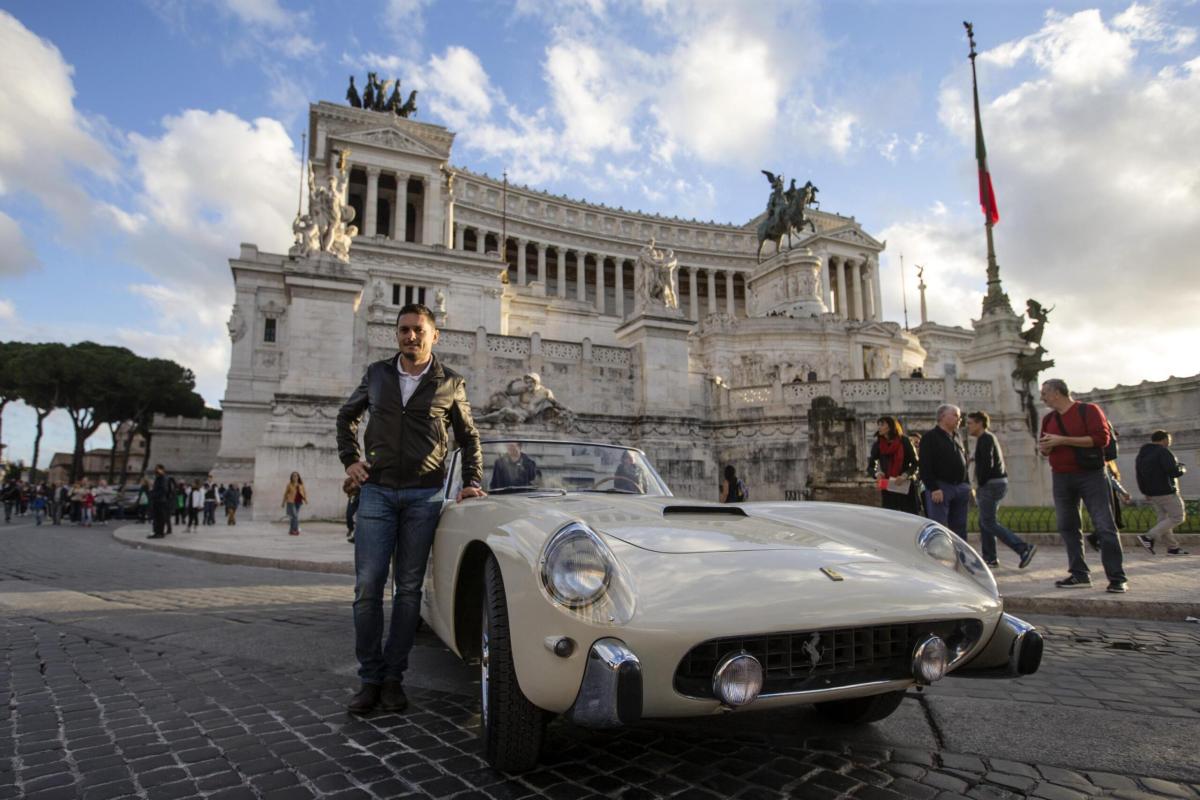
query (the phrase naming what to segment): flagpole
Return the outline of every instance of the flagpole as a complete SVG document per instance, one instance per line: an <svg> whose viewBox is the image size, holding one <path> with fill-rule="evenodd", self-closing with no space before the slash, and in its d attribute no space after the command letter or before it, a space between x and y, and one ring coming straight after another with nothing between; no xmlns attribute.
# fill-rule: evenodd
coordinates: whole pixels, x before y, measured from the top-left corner
<svg viewBox="0 0 1200 800"><path fill-rule="evenodd" d="M987 249L987 293L983 302L983 314L997 311L1013 313L1009 299L1002 289L994 246L993 227L999 216L986 158L986 149L983 136L976 75L976 50L972 23L963 21L969 40L969 58L971 63L973 95L976 135L976 154L979 172L980 200L984 212Z"/></svg>

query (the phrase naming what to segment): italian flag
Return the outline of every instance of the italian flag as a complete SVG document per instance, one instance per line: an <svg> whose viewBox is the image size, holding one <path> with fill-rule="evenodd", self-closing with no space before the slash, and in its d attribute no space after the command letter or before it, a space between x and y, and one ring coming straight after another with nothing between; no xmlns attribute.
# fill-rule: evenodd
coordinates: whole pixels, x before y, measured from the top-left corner
<svg viewBox="0 0 1200 800"><path fill-rule="evenodd" d="M998 206L987 163L987 156L981 121L977 85L973 82L974 105L976 140L976 155L978 164L979 196L981 207L988 225L995 225L999 220Z"/></svg>

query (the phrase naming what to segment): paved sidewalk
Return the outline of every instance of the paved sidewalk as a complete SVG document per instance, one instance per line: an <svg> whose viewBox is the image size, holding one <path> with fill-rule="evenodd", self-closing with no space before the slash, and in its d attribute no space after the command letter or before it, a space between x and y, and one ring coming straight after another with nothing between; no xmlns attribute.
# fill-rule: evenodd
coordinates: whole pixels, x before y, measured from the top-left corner
<svg viewBox="0 0 1200 800"><path fill-rule="evenodd" d="M1098 553L1088 551L1087 558L1093 572L1093 587L1082 589L1057 589L1053 581L1066 575L1066 555L1055 534L1029 534L1025 538L1040 544L1036 560L1025 570L1018 569L1016 555L1004 548L999 555L1001 566L994 571L1009 610L1015 612L1160 620L1182 622L1188 617L1200 618L1200 555L1184 557L1151 556L1128 535L1123 536L1130 591L1124 595L1108 594ZM189 534L181 528L163 540L147 540L149 525L130 524L116 529L113 537L126 544L224 563L339 574L353 574L353 546L344 539L345 526L337 523L305 523L300 536L288 536L285 523L244 521L229 527L222 521ZM1196 537L1184 537L1186 549L1200 551L1190 540ZM971 543L978 547L978 535L971 534Z"/></svg>

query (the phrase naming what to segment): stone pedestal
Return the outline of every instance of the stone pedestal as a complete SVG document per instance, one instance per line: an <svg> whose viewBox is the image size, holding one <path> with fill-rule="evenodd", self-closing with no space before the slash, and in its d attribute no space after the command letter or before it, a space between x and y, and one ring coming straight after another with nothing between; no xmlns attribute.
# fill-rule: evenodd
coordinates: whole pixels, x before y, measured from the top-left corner
<svg viewBox="0 0 1200 800"><path fill-rule="evenodd" d="M829 311L822 298L821 273L821 259L806 248L802 250L791 250L783 251L761 263L751 275L747 282L749 292L748 315L757 317L782 315L797 318L819 317Z"/></svg>
<svg viewBox="0 0 1200 800"><path fill-rule="evenodd" d="M622 346L633 348L634 365L641 374L641 380L635 382L634 410L638 416L651 415L678 416L687 414L690 410L688 334L694 325L675 310L663 308L656 310L652 309L633 316L615 330L616 336Z"/></svg>
<svg viewBox="0 0 1200 800"><path fill-rule="evenodd" d="M873 481L865 476L866 453L859 454L858 441L859 433L856 415L853 410L840 406L830 397L819 397L814 399L808 413L808 473L806 483L807 499L875 506L879 506L879 492Z"/></svg>
<svg viewBox="0 0 1200 800"><path fill-rule="evenodd" d="M292 470L302 473L310 503L304 510L304 517L337 518L344 513L345 499L340 490L345 473L337 457L335 434L336 412L360 378L355 357L355 321L364 288L363 281L320 258L291 263L283 276L288 308L288 336L292 348L287 370L272 401L270 416L255 454L254 485L264 502L253 505L255 519L281 519L284 513L273 497L281 496Z"/></svg>
<svg viewBox="0 0 1200 800"><path fill-rule="evenodd" d="M994 309L973 322L975 336L971 347L959 356L967 375L959 378L992 381L992 400L989 407L976 409L967 401L962 401L964 415L974 410L986 410L991 420L990 429L1003 447L1010 489L1005 501L1012 505L1052 505L1049 466L1036 450L1036 435L1030 428L1030 402L1034 402L1033 414L1038 417L1043 412L1037 399L1037 386L1032 386L1032 398L1022 396L1023 386L1016 385L1013 376L1019 357L1030 352L1030 346L1020 337L1022 318L1006 309Z"/></svg>

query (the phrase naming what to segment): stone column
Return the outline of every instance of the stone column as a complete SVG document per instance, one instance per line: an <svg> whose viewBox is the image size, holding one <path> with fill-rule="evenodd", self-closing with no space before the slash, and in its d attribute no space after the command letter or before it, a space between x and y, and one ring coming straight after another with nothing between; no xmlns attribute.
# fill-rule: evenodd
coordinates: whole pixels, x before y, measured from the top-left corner
<svg viewBox="0 0 1200 800"><path fill-rule="evenodd" d="M596 307L601 316L606 312L605 283L605 278L604 274L605 268L606 256L602 254L597 254L595 258L596 266Z"/></svg>
<svg viewBox="0 0 1200 800"><path fill-rule="evenodd" d="M546 244L541 242L536 243L537 259L537 280L544 288L546 284Z"/></svg>
<svg viewBox="0 0 1200 800"><path fill-rule="evenodd" d="M557 269L556 273L557 281L557 293L559 298L565 299L567 281L566 250L560 246L556 246L556 253Z"/></svg>
<svg viewBox="0 0 1200 800"><path fill-rule="evenodd" d="M623 269L625 261L620 257L614 257L615 274L614 278L615 300L615 313L620 318L624 319L624 288Z"/></svg>
<svg viewBox="0 0 1200 800"><path fill-rule="evenodd" d="M851 261L851 270L853 298L853 307L854 319L859 320L864 320L863 310L861 262L857 260Z"/></svg>
<svg viewBox="0 0 1200 800"><path fill-rule="evenodd" d="M694 267L689 267L689 316L694 321L699 321L700 316L698 309L698 288L697 283L698 269Z"/></svg>
<svg viewBox="0 0 1200 800"><path fill-rule="evenodd" d="M364 213L364 236L376 236L377 230L378 186L380 174L380 167L368 166L365 168L367 177L367 188Z"/></svg>
<svg viewBox="0 0 1200 800"><path fill-rule="evenodd" d="M864 272L862 280L865 318L866 320L873 321L877 319L875 307L875 296L872 286L874 282L874 273L870 266L870 262L864 262Z"/></svg>
<svg viewBox="0 0 1200 800"><path fill-rule="evenodd" d="M583 251L576 250L577 260L577 271L576 269L577 282L576 299L582 302L586 300L586 253Z"/></svg>
<svg viewBox="0 0 1200 800"><path fill-rule="evenodd" d="M846 293L845 266L843 257L831 257L832 268L836 271L836 277L838 290L838 313L842 319L849 319L849 310Z"/></svg>
<svg viewBox="0 0 1200 800"><path fill-rule="evenodd" d="M716 274L715 270L710 268L706 269L707 275L707 284L708 294L707 313L712 314L717 312L716 299L716 284L715 280Z"/></svg>
<svg viewBox="0 0 1200 800"><path fill-rule="evenodd" d="M527 249L528 241L522 238L516 238L517 276L517 285L522 286L526 285L526 271Z"/></svg>
<svg viewBox="0 0 1200 800"><path fill-rule="evenodd" d="M726 304L727 312L731 318L736 316L736 308L734 286L734 273L731 271L726 271L726 286L727 300Z"/></svg>
<svg viewBox="0 0 1200 800"><path fill-rule="evenodd" d="M827 309L833 309L832 300L830 274L830 262L832 257L825 253L820 262L821 275L820 273L822 298Z"/></svg>
<svg viewBox="0 0 1200 800"><path fill-rule="evenodd" d="M393 222L392 229L395 240L402 242L406 240L407 230L407 209L408 175L398 174L395 177L397 195L393 210Z"/></svg>
<svg viewBox="0 0 1200 800"><path fill-rule="evenodd" d="M478 227L475 229L476 233L476 245L475 243L476 253L481 254L485 253L485 247L487 231Z"/></svg>
<svg viewBox="0 0 1200 800"><path fill-rule="evenodd" d="M465 227L461 225L455 225L455 249L460 251L465 249Z"/></svg>
<svg viewBox="0 0 1200 800"><path fill-rule="evenodd" d="M881 269L878 259L872 261L872 286L874 302L873 307L876 321L882 321Z"/></svg>

